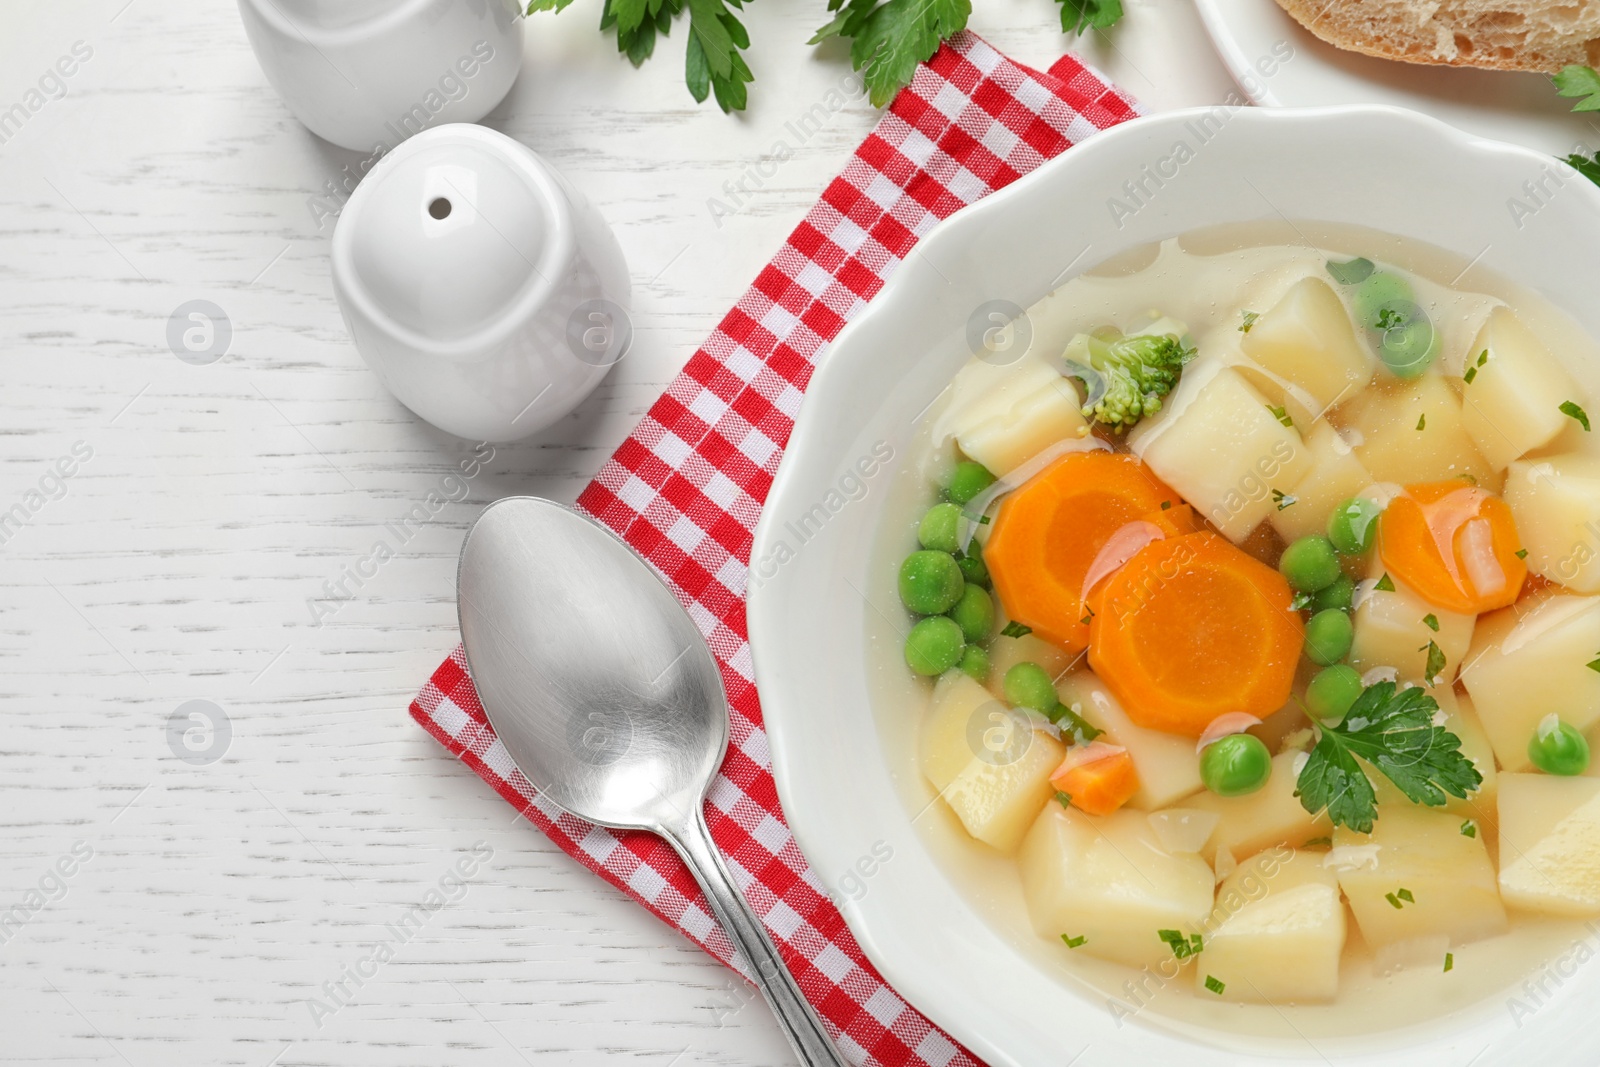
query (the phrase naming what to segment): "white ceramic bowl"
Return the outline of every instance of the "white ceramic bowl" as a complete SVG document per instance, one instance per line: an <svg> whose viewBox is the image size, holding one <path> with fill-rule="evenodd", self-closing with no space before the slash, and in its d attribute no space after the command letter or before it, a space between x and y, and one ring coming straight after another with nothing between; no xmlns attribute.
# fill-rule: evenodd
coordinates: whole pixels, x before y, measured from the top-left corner
<svg viewBox="0 0 1600 1067"><path fill-rule="evenodd" d="M1527 149L1476 139L1416 113L1382 107L1271 111L1248 109L1165 113L1104 132L932 230L866 310L840 335L813 379L753 544L748 622L781 801L797 839L873 963L911 1003L993 1065L1181 1064L1186 1067L1330 1061L1364 1065L1600 1062L1600 1034L1587 1025L1600 985L1600 965L1564 969L1535 1012L1512 1014L1510 984L1472 1010L1377 1035L1245 1039L1212 1029L1167 1025L1152 1012L1125 1018L1021 936L1015 895L963 892L910 806L924 794L908 752L916 723L898 653L903 614L894 594L894 559L910 547L910 526L883 537L886 521L910 518L926 489L900 467L912 456L918 419L970 354L965 336L973 309L996 298L1027 307L1072 275L1138 245L1218 224L1305 220L1355 224L1429 243L1534 288L1600 337L1593 265L1600 245L1600 191L1568 170L1534 214L1514 218L1509 206L1552 162ZM1153 171L1161 178L1134 214L1112 210L1111 200ZM1192 158L1173 163L1179 141Z"/></svg>

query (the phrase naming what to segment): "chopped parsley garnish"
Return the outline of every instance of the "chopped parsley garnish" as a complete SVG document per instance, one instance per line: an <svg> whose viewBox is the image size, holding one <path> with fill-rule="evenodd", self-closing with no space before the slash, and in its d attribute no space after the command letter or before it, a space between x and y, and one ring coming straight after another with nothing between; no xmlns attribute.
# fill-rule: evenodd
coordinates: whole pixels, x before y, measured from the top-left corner
<svg viewBox="0 0 1600 1067"><path fill-rule="evenodd" d="M1002 630L1000 635L1013 638L1020 638L1026 636L1032 632L1031 628L1015 621L1010 621Z"/></svg>
<svg viewBox="0 0 1600 1067"><path fill-rule="evenodd" d="M1420 417L1415 427L1417 431L1422 431L1425 429L1426 421L1426 415L1424 412Z"/></svg>
<svg viewBox="0 0 1600 1067"><path fill-rule="evenodd" d="M1600 673L1600 653L1597 653L1595 659L1586 664L1587 668Z"/></svg>
<svg viewBox="0 0 1600 1067"><path fill-rule="evenodd" d="M1204 982L1206 989L1217 995L1222 995L1226 988L1224 983L1213 976L1208 975Z"/></svg>
<svg viewBox="0 0 1600 1067"><path fill-rule="evenodd" d="M1310 839L1303 843L1302 848L1321 847L1332 847L1332 837L1324 836Z"/></svg>
<svg viewBox="0 0 1600 1067"><path fill-rule="evenodd" d="M1446 794L1464 799L1482 783L1482 776L1460 750L1460 738L1432 722L1439 704L1421 688L1398 690L1394 682L1382 682L1366 687L1338 725L1317 724L1319 737L1297 780L1296 793L1305 809L1313 814L1326 810L1332 822L1362 833L1371 833L1377 813L1374 789L1357 756L1381 772L1413 802L1435 807L1445 804Z"/></svg>
<svg viewBox="0 0 1600 1067"><path fill-rule="evenodd" d="M1374 325L1377 330L1386 331L1396 328L1405 324L1405 317L1397 309L1385 307L1380 310Z"/></svg>
<svg viewBox="0 0 1600 1067"><path fill-rule="evenodd" d="M1077 744L1086 744L1100 736L1103 732L1086 721L1074 708L1058 703L1054 709L1047 713L1047 718L1071 734Z"/></svg>
<svg viewBox="0 0 1600 1067"><path fill-rule="evenodd" d="M1385 899L1395 908L1400 910L1403 906L1401 902L1397 897L1395 893L1391 892L1385 894Z"/></svg>
<svg viewBox="0 0 1600 1067"><path fill-rule="evenodd" d="M1352 285L1360 283L1372 274L1375 268L1371 261L1363 257L1340 263L1329 260L1325 266L1330 275L1342 285Z"/></svg>
<svg viewBox="0 0 1600 1067"><path fill-rule="evenodd" d="M1573 112L1600 111L1600 75L1591 67L1569 63L1552 78L1559 95L1566 98L1578 98L1579 102L1572 106Z"/></svg>
<svg viewBox="0 0 1600 1067"><path fill-rule="evenodd" d="M1518 559L1527 559L1528 551L1525 547L1517 550L1515 554Z"/></svg>
<svg viewBox="0 0 1600 1067"><path fill-rule="evenodd" d="M1401 887L1397 892L1397 896L1402 900L1408 903L1415 903L1414 897L1409 889Z"/></svg>
<svg viewBox="0 0 1600 1067"><path fill-rule="evenodd" d="M1474 820L1468 819L1461 824L1460 831L1461 835L1471 838L1476 838L1477 834L1477 825Z"/></svg>
<svg viewBox="0 0 1600 1067"><path fill-rule="evenodd" d="M1087 937L1082 935L1073 937L1063 933L1060 937L1068 947L1074 949L1086 943Z"/></svg>
<svg viewBox="0 0 1600 1067"><path fill-rule="evenodd" d="M1292 495L1283 493L1282 490L1272 489L1272 498L1276 504L1278 512L1284 510L1296 503L1298 498Z"/></svg>
<svg viewBox="0 0 1600 1067"><path fill-rule="evenodd" d="M1292 428L1294 424L1292 417L1288 414L1285 406L1268 404L1267 408L1274 418L1284 426Z"/></svg>
<svg viewBox="0 0 1600 1067"><path fill-rule="evenodd" d="M1427 653L1425 668L1425 679L1430 687L1439 681L1446 665L1446 657L1436 641L1430 640L1426 646L1422 646L1419 651L1426 649Z"/></svg>
<svg viewBox="0 0 1600 1067"><path fill-rule="evenodd" d="M1160 506L1160 510L1164 511L1169 510L1172 506L1172 502L1168 500L1163 500Z"/></svg>
<svg viewBox="0 0 1600 1067"><path fill-rule="evenodd" d="M1310 607L1314 601L1313 594L1298 592L1293 597L1291 603L1291 610L1298 611L1304 610Z"/></svg>
<svg viewBox="0 0 1600 1067"><path fill-rule="evenodd" d="M1591 430L1590 420L1583 408L1572 401L1565 401L1560 406L1560 411L1564 414L1578 422L1587 433Z"/></svg>
<svg viewBox="0 0 1600 1067"><path fill-rule="evenodd" d="M1443 970L1446 973L1450 972L1453 968L1453 953L1447 952L1445 955Z"/></svg>
<svg viewBox="0 0 1600 1067"><path fill-rule="evenodd" d="M1203 949L1203 941L1200 934L1194 934L1186 939L1179 931L1170 929L1160 929L1157 936L1170 946L1175 957L1181 960L1200 953Z"/></svg>
<svg viewBox="0 0 1600 1067"><path fill-rule="evenodd" d="M1463 377L1466 384L1471 384L1477 375L1478 369L1482 367L1487 363L1489 356L1488 349L1484 349L1479 355L1475 363L1467 367Z"/></svg>
<svg viewBox="0 0 1600 1067"><path fill-rule="evenodd" d="M1079 621L1084 625L1088 625L1091 619L1095 617L1095 613L1092 607L1087 607L1085 616Z"/></svg>
<svg viewBox="0 0 1600 1067"><path fill-rule="evenodd" d="M1064 808L1070 808L1072 804L1072 800L1071 795L1059 790L1054 793L1054 799Z"/></svg>
<svg viewBox="0 0 1600 1067"><path fill-rule="evenodd" d="M1422 622L1434 632L1439 632L1440 628L1439 620L1435 614L1429 613L1423 617Z"/></svg>
<svg viewBox="0 0 1600 1067"><path fill-rule="evenodd" d="M1239 332L1247 334L1259 318L1259 313L1246 310L1242 312L1242 322L1239 328Z"/></svg>
<svg viewBox="0 0 1600 1067"><path fill-rule="evenodd" d="M1378 581L1374 587L1376 591L1384 591L1391 592L1396 591L1396 587L1386 571Z"/></svg>

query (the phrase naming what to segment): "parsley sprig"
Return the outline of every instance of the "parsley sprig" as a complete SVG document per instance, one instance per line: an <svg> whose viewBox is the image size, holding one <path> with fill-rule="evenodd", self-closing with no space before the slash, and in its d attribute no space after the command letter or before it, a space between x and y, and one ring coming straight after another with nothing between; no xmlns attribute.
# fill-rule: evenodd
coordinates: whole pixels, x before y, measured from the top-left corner
<svg viewBox="0 0 1600 1067"><path fill-rule="evenodd" d="M636 68L652 55L658 36L668 36L674 19L687 9L691 21L686 52L686 81L692 97L703 103L712 94L724 112L743 110L747 102L747 87L754 77L742 54L750 45L748 33L733 11L743 8L744 0L604 0L599 28L602 32L615 31L618 48ZM561 12L572 4L574 0L529 0L527 14L543 11Z"/></svg>
<svg viewBox="0 0 1600 1067"><path fill-rule="evenodd" d="M852 66L861 72L874 106L886 104L911 78L918 64L930 58L944 39L965 28L972 10L969 0L829 0L828 9L837 15L817 31L809 43L815 44L835 36L850 39Z"/></svg>
<svg viewBox="0 0 1600 1067"><path fill-rule="evenodd" d="M750 45L748 33L736 14L749 0L603 0L600 31L615 32L618 48L636 67L652 56L658 37L667 36L677 16L689 12L690 34L686 52L686 82L696 101L703 102L711 95L725 112L744 110L753 73L743 57ZM912 77L918 65L932 56L941 43L965 28L971 15L971 0L828 0L826 9L834 15L808 42L814 45L835 37L849 40L852 66L860 72L874 106L886 105ZM1123 18L1122 0L1056 0L1061 6L1060 20L1063 32L1081 34L1091 29L1107 29ZM575 0L527 0L527 13L565 11Z"/></svg>
<svg viewBox="0 0 1600 1067"><path fill-rule="evenodd" d="M1577 112L1600 111L1600 74L1590 67L1574 64L1566 66L1552 78L1560 96L1567 98L1580 98L1578 103L1574 104L1571 110Z"/></svg>
<svg viewBox="0 0 1600 1067"><path fill-rule="evenodd" d="M1296 794L1307 811L1316 813L1326 809L1332 822L1362 833L1370 833L1377 817L1375 790L1357 757L1379 770L1412 801L1429 806L1443 806L1448 795L1464 799L1482 783L1482 776L1460 750L1460 738L1432 722L1439 705L1425 690L1416 687L1398 690L1394 682L1381 682L1365 689L1338 725L1318 725L1320 736L1298 778Z"/></svg>

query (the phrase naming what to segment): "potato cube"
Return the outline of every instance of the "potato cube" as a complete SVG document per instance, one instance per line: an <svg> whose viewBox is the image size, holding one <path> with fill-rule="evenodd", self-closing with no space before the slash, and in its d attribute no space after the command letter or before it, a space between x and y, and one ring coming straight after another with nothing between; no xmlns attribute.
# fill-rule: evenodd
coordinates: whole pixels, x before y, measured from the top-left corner
<svg viewBox="0 0 1600 1067"><path fill-rule="evenodd" d="M1330 423L1322 420L1305 432L1305 446L1312 458L1312 466L1288 491L1294 502L1286 507L1280 507L1269 516L1269 521L1285 541L1291 542L1301 537L1325 531L1328 519L1335 508L1372 484L1373 480L1349 446Z"/></svg>
<svg viewBox="0 0 1600 1067"><path fill-rule="evenodd" d="M1054 794L1049 779L1066 754L1063 745L1044 731L1033 729L1029 715L1007 707L971 678L954 670L943 675L935 687L930 716L923 726L922 767L924 775L938 791L970 835L1004 853L1014 851L1040 809Z"/></svg>
<svg viewBox="0 0 1600 1067"><path fill-rule="evenodd" d="M1345 912L1336 875L1324 866L1324 853L1275 848L1245 860L1221 885L1196 970L1197 990L1204 996L1212 995L1204 984L1208 976L1223 982L1222 1000L1279 1003L1330 1001L1338 992L1339 967L1347 933Z"/></svg>
<svg viewBox="0 0 1600 1067"><path fill-rule="evenodd" d="M1507 918L1482 835L1469 837L1461 833L1461 818L1455 814L1408 805L1381 806L1370 836L1339 826L1326 861L1335 872L1366 943L1375 949L1406 941L1443 935L1454 945L1496 935L1507 929Z"/></svg>
<svg viewBox="0 0 1600 1067"><path fill-rule="evenodd" d="M1560 410L1561 403L1581 398L1576 383L1548 349L1517 316L1502 306L1492 313L1468 352L1466 363L1473 379L1463 385L1463 424L1478 450L1493 467L1502 468L1528 451L1546 445L1564 429L1568 419Z"/></svg>
<svg viewBox="0 0 1600 1067"><path fill-rule="evenodd" d="M1401 682L1424 683L1430 641L1436 644L1445 657L1443 685L1453 680L1468 656L1477 616L1447 612L1433 606L1390 576L1393 591L1366 586L1352 617L1356 628L1348 663L1362 673L1381 667L1393 668ZM1380 581L1385 572L1380 561L1373 559L1372 579ZM1425 620L1430 617L1438 622L1437 632Z"/></svg>
<svg viewBox="0 0 1600 1067"><path fill-rule="evenodd" d="M1033 633L1017 638L998 635L992 639L989 648L991 667L988 683L990 691L998 698L1003 699L1003 682L1006 672L1018 663L1031 662L1043 668L1052 678L1059 677L1069 670L1078 657L1072 656L1058 646L1044 640Z"/></svg>
<svg viewBox="0 0 1600 1067"><path fill-rule="evenodd" d="M1561 777L1535 773L1503 773L1499 790L1500 891L1508 907L1551 915L1581 917L1600 915L1600 779L1589 777Z"/></svg>
<svg viewBox="0 0 1600 1067"><path fill-rule="evenodd" d="M1172 955L1171 947L1159 938L1160 929L1199 930L1213 907L1214 878L1209 867L1194 853L1171 853L1162 848L1146 813L1123 809L1101 819L1051 802L1039 815L1017 855L1023 888L1033 926L1041 936L1055 940L1064 935L1085 940L1073 951L1138 967L1156 964Z"/></svg>
<svg viewBox="0 0 1600 1067"><path fill-rule="evenodd" d="M1183 403L1176 402L1129 443L1153 471L1235 543L1243 540L1277 508L1271 491L1285 492L1311 468L1312 459L1296 431L1283 425L1268 408L1267 401L1233 368L1221 367Z"/></svg>
<svg viewBox="0 0 1600 1067"><path fill-rule="evenodd" d="M960 408L949 411L943 420L965 454L1002 477L1060 441L1088 436L1090 426L1081 412L1079 396L1075 386L1052 367L1040 361L1030 359L1011 367L995 367L978 361L963 368L953 384L954 396L977 395Z"/></svg>
<svg viewBox="0 0 1600 1067"><path fill-rule="evenodd" d="M1461 677L1503 771L1521 771L1531 766L1527 748L1540 720L1553 712L1582 733L1600 722L1600 674L1586 666L1600 655L1600 597L1548 594L1482 617Z"/></svg>
<svg viewBox="0 0 1600 1067"><path fill-rule="evenodd" d="M1126 748L1138 774L1139 788L1129 803L1134 808L1150 811L1167 806L1202 789L1199 762L1193 739L1141 727L1132 723L1118 700L1092 672L1083 670L1065 677L1058 685L1058 693L1063 703L1073 708L1106 735L1099 739Z"/></svg>
<svg viewBox="0 0 1600 1067"><path fill-rule="evenodd" d="M1579 593L1600 593L1600 456L1566 454L1543 459L1517 461L1510 465L1503 495L1513 515L1530 570Z"/></svg>
<svg viewBox="0 0 1600 1067"><path fill-rule="evenodd" d="M1305 758L1304 753L1288 751L1274 757L1268 783L1257 792L1235 797L1223 797L1205 790L1185 800L1184 807L1218 813L1220 820L1208 843L1204 854L1209 863L1219 849L1225 849L1236 857L1250 855L1277 845L1297 847L1309 840L1331 834L1331 824L1325 812L1314 815L1306 810L1295 793L1298 774L1297 763Z"/></svg>
<svg viewBox="0 0 1600 1067"><path fill-rule="evenodd" d="M1445 378L1432 372L1414 380L1386 382L1363 391L1337 410L1335 421L1360 438L1351 437L1359 459L1375 480L1405 485L1469 476L1485 489L1498 493L1503 479L1499 468L1492 467L1476 448L1464 427L1461 401Z"/></svg>
<svg viewBox="0 0 1600 1067"><path fill-rule="evenodd" d="M1371 380L1375 367L1374 357L1355 332L1346 309L1333 289L1319 278L1310 275L1294 285L1271 309L1261 315L1242 339L1241 346L1247 356L1262 367L1308 394L1317 402L1318 412L1353 394Z"/></svg>

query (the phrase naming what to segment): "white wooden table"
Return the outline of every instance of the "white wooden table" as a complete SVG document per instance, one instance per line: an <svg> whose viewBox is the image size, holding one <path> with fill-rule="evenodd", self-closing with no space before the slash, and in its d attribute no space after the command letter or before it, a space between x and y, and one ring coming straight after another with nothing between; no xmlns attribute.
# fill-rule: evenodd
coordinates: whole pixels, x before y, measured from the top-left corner
<svg viewBox="0 0 1600 1067"><path fill-rule="evenodd" d="M730 218L708 210L847 69L841 53L803 44L825 17L820 0L758 0L748 12L757 82L745 116L695 106L682 86L682 29L637 73L595 32L599 0L533 19L519 83L486 122L532 146L576 178L616 227L634 276L638 344L589 401L551 432L496 452L469 483L447 478L472 446L427 427L387 395L350 345L329 287L329 233L310 205L355 155L316 140L290 117L255 64L233 4L209 0L5 0L0 6L0 111L19 99L78 41L93 55L0 146L0 512L26 519L0 528L0 909L0 1047L4 1063L161 1065L776 1064L793 1062L774 1024L728 971L566 857L411 722L405 706L456 639L453 572L462 532L485 502L514 493L572 499L801 217L877 116L856 103L813 136ZM1186 0L1127 0L1130 15L1113 37L1075 44L1153 109L1222 101L1232 89ZM1003 51L1042 68L1065 47L1050 0L976 0L973 27ZM205 367L177 360L165 341L168 315L193 298L219 304L234 330L227 356ZM435 491L454 498L360 588L344 577L394 522ZM184 762L169 743L169 720L190 700L221 709L212 762ZM399 937L389 928L443 886L446 904ZM393 958L355 980L350 971L387 943ZM465 858L473 872L457 886L451 867Z"/></svg>

